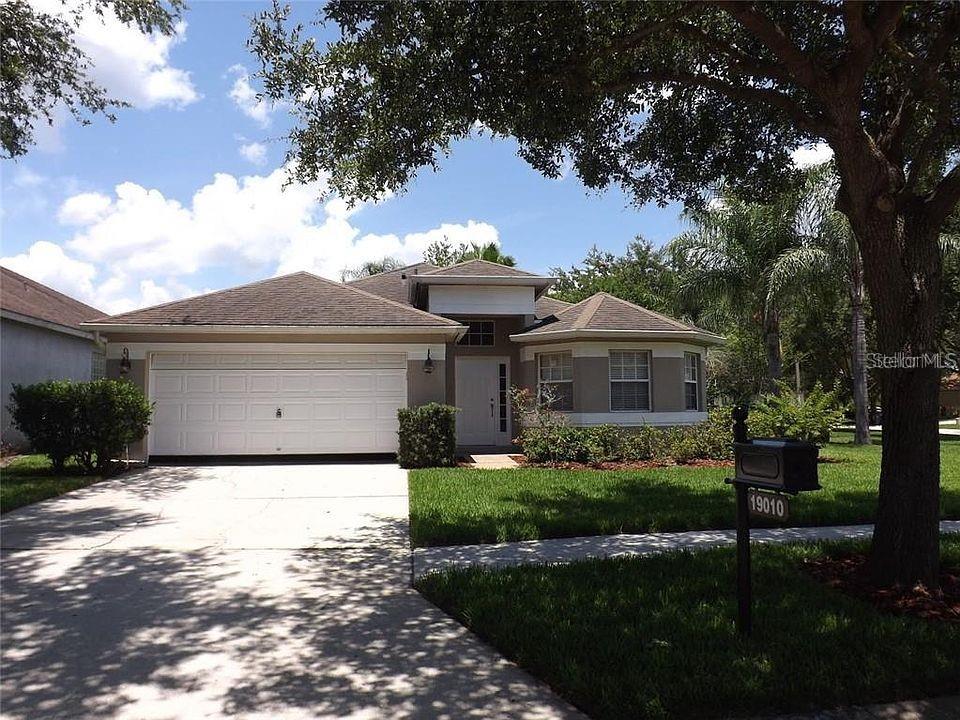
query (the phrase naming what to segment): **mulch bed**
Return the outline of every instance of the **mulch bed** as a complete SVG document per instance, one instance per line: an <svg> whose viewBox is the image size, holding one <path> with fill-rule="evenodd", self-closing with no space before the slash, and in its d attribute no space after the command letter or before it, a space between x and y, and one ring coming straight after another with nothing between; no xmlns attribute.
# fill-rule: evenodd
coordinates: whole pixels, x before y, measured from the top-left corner
<svg viewBox="0 0 960 720"><path fill-rule="evenodd" d="M539 463L528 461L524 455L513 455L509 456L523 467L577 470L642 470L656 468L681 466L686 467L723 468L733 466L733 460L721 460L699 459L684 463L679 463L671 461L613 461L593 463L571 462L545 462Z"/></svg>
<svg viewBox="0 0 960 720"><path fill-rule="evenodd" d="M960 568L942 568L940 578L940 590L932 591L921 585L911 588L898 587L878 588L872 584L868 564L868 556L864 553L833 556L805 560L805 569L815 578L828 586L871 603L881 611L901 615L906 615L944 622L960 623Z"/></svg>

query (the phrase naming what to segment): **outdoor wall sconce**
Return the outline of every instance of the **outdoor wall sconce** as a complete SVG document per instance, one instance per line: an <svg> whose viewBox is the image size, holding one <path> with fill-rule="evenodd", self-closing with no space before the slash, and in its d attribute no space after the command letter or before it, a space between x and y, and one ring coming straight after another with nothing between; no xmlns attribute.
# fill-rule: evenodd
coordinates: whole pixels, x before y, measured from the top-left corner
<svg viewBox="0 0 960 720"><path fill-rule="evenodd" d="M121 375L126 375L130 371L131 367L131 363L129 355L129 351L127 347L123 347L121 354L121 358L119 364L119 368Z"/></svg>
<svg viewBox="0 0 960 720"><path fill-rule="evenodd" d="M429 347L426 360L424 361L423 370L425 374L431 374L434 369L434 364L431 358L430 353Z"/></svg>

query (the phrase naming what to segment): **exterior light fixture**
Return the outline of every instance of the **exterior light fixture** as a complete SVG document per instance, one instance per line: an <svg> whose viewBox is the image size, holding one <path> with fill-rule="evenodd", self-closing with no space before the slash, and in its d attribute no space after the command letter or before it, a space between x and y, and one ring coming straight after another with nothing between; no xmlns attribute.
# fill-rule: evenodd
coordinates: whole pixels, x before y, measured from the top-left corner
<svg viewBox="0 0 960 720"><path fill-rule="evenodd" d="M127 347L123 347L121 354L121 358L119 364L119 368L121 375L126 375L131 369L131 363L129 355L129 351Z"/></svg>
<svg viewBox="0 0 960 720"><path fill-rule="evenodd" d="M430 350L428 347L427 357L425 361L424 360L423 370L425 374L431 374L434 369L434 364L431 358L430 354Z"/></svg>

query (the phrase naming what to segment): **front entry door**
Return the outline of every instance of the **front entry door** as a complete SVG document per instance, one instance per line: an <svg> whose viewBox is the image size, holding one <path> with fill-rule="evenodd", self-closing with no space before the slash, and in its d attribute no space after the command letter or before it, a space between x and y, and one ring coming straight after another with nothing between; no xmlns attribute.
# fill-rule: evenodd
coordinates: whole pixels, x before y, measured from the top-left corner
<svg viewBox="0 0 960 720"><path fill-rule="evenodd" d="M509 357L478 357L457 357L455 361L456 381L455 385L457 412L457 442L461 445L487 445L504 446L510 444L509 379Z"/></svg>

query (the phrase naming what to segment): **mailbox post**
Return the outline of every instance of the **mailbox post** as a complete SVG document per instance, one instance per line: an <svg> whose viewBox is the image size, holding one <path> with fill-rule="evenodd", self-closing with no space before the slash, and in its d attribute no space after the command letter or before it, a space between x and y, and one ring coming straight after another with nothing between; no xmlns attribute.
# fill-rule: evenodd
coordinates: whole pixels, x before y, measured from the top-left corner
<svg viewBox="0 0 960 720"><path fill-rule="evenodd" d="M737 579L738 631L745 636L752 632L752 593L750 539L750 523L751 505L758 514L779 519L786 519L788 504L784 494L795 495L800 492L820 489L818 478L818 448L814 443L785 439L748 438L746 423L748 408L737 406L732 411L733 421L735 472L726 482L734 486L736 499Z"/></svg>

